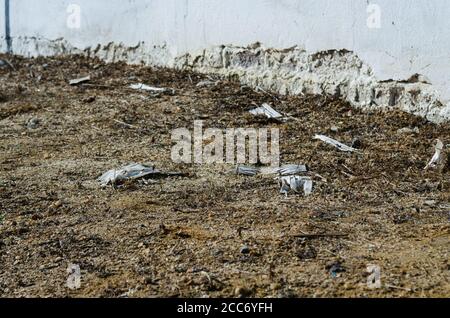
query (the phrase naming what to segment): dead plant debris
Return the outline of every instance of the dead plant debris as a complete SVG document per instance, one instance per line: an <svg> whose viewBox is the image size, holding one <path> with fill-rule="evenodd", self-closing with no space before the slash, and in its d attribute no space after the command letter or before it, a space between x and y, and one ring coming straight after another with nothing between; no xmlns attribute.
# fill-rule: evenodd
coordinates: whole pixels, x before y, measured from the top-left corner
<svg viewBox="0 0 450 318"><path fill-rule="evenodd" d="M78 56L28 59L0 54L3 65L0 73L0 297L206 297L449 297L449 222L450 174L448 170L424 169L432 155L432 147L438 138L445 145L450 144L450 128L448 124L438 126L399 111L364 111L352 108L343 101L324 96L281 96L259 89L255 90L225 79L219 81L192 72L105 63ZM197 165L175 164L171 159L171 130L179 128L193 129L193 121L204 117L204 126L222 129L229 127L276 127L280 129L281 162L305 164L309 170L299 175L314 180L314 188L310 196L291 192L286 200L273 177L246 177L226 173L234 168L226 165ZM167 171L181 171L189 174L189 178L176 177L145 185L134 183L121 187L100 188L95 179L99 174L128 162L151 162ZM359 154L338 151L332 147L312 140L312 136L325 131L332 133L332 137L349 145L354 140L364 141ZM254 107L265 104L296 120L276 121L249 113ZM381 267L382 289L367 289L367 267L370 263ZM82 284L74 290L67 287L69 264L78 264ZM150 87L168 87L176 94L147 94L140 89L129 89L134 83L144 83ZM79 74L90 74L90 82L71 86L66 79L78 78ZM414 130L403 133L405 126ZM215 83L198 84L209 80Z"/></svg>

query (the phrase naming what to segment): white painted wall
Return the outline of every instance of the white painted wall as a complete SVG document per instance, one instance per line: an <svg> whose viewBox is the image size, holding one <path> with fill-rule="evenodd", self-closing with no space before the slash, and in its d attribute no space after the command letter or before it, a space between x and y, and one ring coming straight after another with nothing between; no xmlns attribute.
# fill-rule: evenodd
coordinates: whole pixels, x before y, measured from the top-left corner
<svg viewBox="0 0 450 318"><path fill-rule="evenodd" d="M424 74L440 93L443 101L447 103L450 99L450 1L445 0L243 0L32 0L11 0L11 25L13 37L34 37L52 40L63 38L72 45L81 49L111 42L121 42L128 46L133 46L143 40L150 46L165 47L169 57L167 61L186 52L193 52L215 45L225 44L246 45L259 41L267 47L283 48L298 45L312 52L322 50L343 48L353 51L372 68L379 79L405 79L415 73ZM369 3L378 4L381 9L381 29L372 29L367 27L367 8ZM67 7L72 3L80 5L81 11L81 29L69 29L66 24L68 16ZM4 36L3 25L3 0L0 0L1 20L0 36ZM22 54L20 41L14 40L14 49ZM28 53L47 53L39 49L27 47ZM6 50L3 39L0 48Z"/></svg>
<svg viewBox="0 0 450 318"><path fill-rule="evenodd" d="M2 1L0 1L0 40L1 38L3 42L4 41L5 33L5 22L4 17L5 19L4 13L5 9L4 8L4 2ZM0 44L0 47L2 47L2 44Z"/></svg>

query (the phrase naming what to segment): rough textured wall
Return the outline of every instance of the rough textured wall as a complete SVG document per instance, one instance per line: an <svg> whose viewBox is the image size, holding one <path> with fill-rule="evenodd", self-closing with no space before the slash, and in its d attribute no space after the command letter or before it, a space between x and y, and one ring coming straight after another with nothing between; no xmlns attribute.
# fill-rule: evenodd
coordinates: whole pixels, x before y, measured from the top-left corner
<svg viewBox="0 0 450 318"><path fill-rule="evenodd" d="M226 0L49 0L44 2L36 0L12 0L10 13L13 52L24 55L82 53L98 56L109 61L124 60L129 62L194 68L200 71L239 76L244 82L285 93L309 92L339 94L357 107L399 107L437 122L450 119L450 64L448 60L450 52L450 3L446 0L374 0ZM79 29L67 23L73 13L67 11L70 4L77 4L81 10ZM367 22L376 12L371 5L379 9L380 24L374 27ZM1 31L0 50L5 51L4 29ZM258 41L265 46L246 47Z"/></svg>
<svg viewBox="0 0 450 318"><path fill-rule="evenodd" d="M406 111L426 118L437 123L450 120L450 108L442 104L436 91L421 75L416 74L403 81L380 81L374 75L373 70L352 52L345 50L333 50L323 51L311 54L298 47L282 50L267 49L258 44L244 48L242 47L223 46L208 50L196 55L187 54L177 59L175 65L180 68L189 68L206 73L214 73L238 78L244 83L254 87L258 87L283 94L327 94L345 99L354 106L368 109L373 108L400 108Z"/></svg>

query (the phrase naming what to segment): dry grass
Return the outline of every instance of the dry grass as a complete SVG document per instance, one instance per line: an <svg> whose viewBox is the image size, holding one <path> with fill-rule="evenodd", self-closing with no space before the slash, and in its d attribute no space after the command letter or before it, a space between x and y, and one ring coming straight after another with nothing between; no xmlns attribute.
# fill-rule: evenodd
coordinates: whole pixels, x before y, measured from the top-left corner
<svg viewBox="0 0 450 318"><path fill-rule="evenodd" d="M450 141L450 127L433 125L421 119L397 111L368 113L350 108L346 103L321 96L299 97L270 96L226 81L213 88L196 88L195 84L205 78L199 74L104 63L79 57L28 60L16 57L8 57L17 70L0 69L0 214L5 216L0 225L0 296L139 297L157 296L184 297L217 296L232 297L239 288L256 297L354 297L358 296L375 297L449 297L449 172L422 170L432 156L435 138ZM237 176L227 173L232 167L224 165L176 165L170 159L171 129L192 126L194 119L205 119L205 127L278 127L281 131L282 163L305 163L325 179L315 178L314 194L310 197L292 196L287 199L280 195L277 183L270 178ZM102 172L130 162L152 162L160 169L187 172L187 177L163 180L151 185L132 185L117 189L100 189L95 180ZM297 119L283 124L271 123L248 115L247 110L264 102L271 103L277 110L289 113ZM312 139L315 133L323 133L349 144L355 136L363 142L362 154L345 154ZM176 94L153 97L126 87L137 82L176 89ZM82 287L75 291L68 290L66 269L69 263L79 264L82 270ZM370 263L381 266L383 289L368 290L366 268ZM70 87L67 80L89 74L93 80L87 85ZM338 261L346 271L333 276L328 269ZM419 127L419 134L398 134L398 129ZM33 118L40 120L37 129L27 128L27 122ZM242 245L248 245L250 253L240 254ZM329 233L346 233L346 237L322 235ZM314 237L298 237L299 234L320 234ZM331 126L338 126L338 132L331 132Z"/></svg>

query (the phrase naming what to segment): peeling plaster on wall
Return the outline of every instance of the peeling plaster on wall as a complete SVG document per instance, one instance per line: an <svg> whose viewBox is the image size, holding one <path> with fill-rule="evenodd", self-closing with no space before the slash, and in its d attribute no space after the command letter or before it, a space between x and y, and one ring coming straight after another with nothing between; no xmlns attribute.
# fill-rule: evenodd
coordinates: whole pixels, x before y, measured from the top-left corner
<svg viewBox="0 0 450 318"><path fill-rule="evenodd" d="M284 94L327 94L341 97L355 107L367 109L376 108L399 108L407 112L426 118L432 122L439 123L450 120L450 104L445 106L439 101L439 93L426 80L422 75L415 74L409 79L401 81L379 81L375 76L371 67L367 65L354 53L344 50L332 50L319 52L311 54L298 47L282 50L268 49L258 44L247 47L221 46L176 58L175 66L179 68L189 68L204 73L214 73L226 76L237 77L245 84Z"/></svg>
<svg viewBox="0 0 450 318"><path fill-rule="evenodd" d="M153 46L148 45L144 42L140 42L135 46L126 46L120 43L118 44L111 42L104 45L99 44L94 47L87 47L82 49L72 46L70 43L63 39L50 40L36 37L19 37L14 38L13 53L19 55L29 57L46 56L61 55L78 54L93 58L97 57L109 63L123 61L132 64L140 64L158 66L168 66L171 62L171 56L166 46ZM4 39L0 37L0 51L4 51Z"/></svg>
<svg viewBox="0 0 450 318"><path fill-rule="evenodd" d="M425 118L436 123L450 121L450 104L444 105L440 102L439 93L422 76L415 74L410 79L402 81L379 81L370 66L366 65L355 53L344 50L333 50L311 53L299 47L281 50L265 48L258 43L248 47L218 46L195 53L174 57L166 46L151 46L141 42L133 47L113 43L80 49L73 46L63 39L51 40L32 37L16 37L13 42L13 50L15 54L31 57L41 55L45 56L56 55L81 54L90 57L97 57L107 62L123 61L132 64L138 64L173 67L181 69L188 68L203 73L211 73L238 79L244 84L283 94L326 94L341 97L355 107L366 109L385 108L399 108L405 111ZM4 39L0 40L0 51L4 51Z"/></svg>

